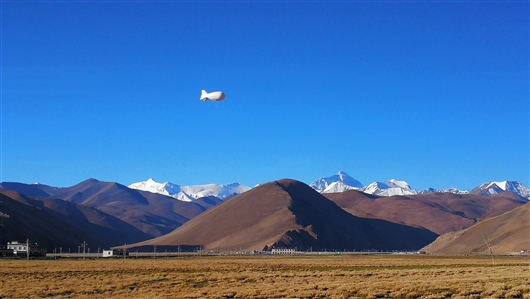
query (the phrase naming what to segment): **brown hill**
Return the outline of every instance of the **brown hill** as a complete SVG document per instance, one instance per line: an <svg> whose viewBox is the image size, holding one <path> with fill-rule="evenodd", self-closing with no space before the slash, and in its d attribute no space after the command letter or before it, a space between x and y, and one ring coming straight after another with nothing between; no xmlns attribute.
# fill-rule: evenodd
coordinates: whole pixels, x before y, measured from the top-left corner
<svg viewBox="0 0 530 299"><path fill-rule="evenodd" d="M105 247L113 244L105 244L99 240L99 236L95 238L89 234L65 221L57 218L47 213L45 208L31 205L32 200L18 193L2 190L0 188L0 244L5 244L12 241L24 241L29 238L31 243L38 243L40 248L46 248L51 251L55 248L63 247L66 252L70 247L73 251L77 251L77 247L84 241L88 242L93 247Z"/></svg>
<svg viewBox="0 0 530 299"><path fill-rule="evenodd" d="M301 250L360 250L367 249L390 250L412 250L420 248L436 238L436 234L424 229L410 227L381 220L359 218L348 213L310 187L298 181L285 179L264 184L224 202L199 215L171 233L154 239L131 245L129 247L152 246L200 246L204 249L239 250L260 250L273 247L295 247Z"/></svg>
<svg viewBox="0 0 530 299"><path fill-rule="evenodd" d="M40 184L28 184L13 182L0 182L0 189L15 191L19 193L29 197L36 196L48 197L52 192L57 192L57 190L62 188L51 187L51 186Z"/></svg>
<svg viewBox="0 0 530 299"><path fill-rule="evenodd" d="M476 253L479 254L490 254L488 247L488 241L493 254L503 254L518 253L524 250L530 250L530 203L526 204L499 216L481 221L467 229L459 232L446 234L439 237L436 241L421 250L427 253L460 254Z"/></svg>
<svg viewBox="0 0 530 299"><path fill-rule="evenodd" d="M89 179L73 186L64 188L56 188L44 185L30 185L18 183L1 183L2 188L19 192L28 196L55 198L81 206L90 207L115 217L129 224L142 232L141 236L146 239L163 235L172 231L190 219L203 212L214 203L213 199L194 202L183 202L167 196L131 189L118 183L108 182L103 182L93 179ZM144 233L149 236L145 238Z"/></svg>
<svg viewBox="0 0 530 299"><path fill-rule="evenodd" d="M323 194L328 198L353 215L360 217L375 218L417 227L422 227L439 234L462 230L473 225L480 219L496 216L525 204L527 201L515 194L510 192L489 196L485 196L466 194L438 193L421 194L406 196L379 197L353 190L340 193Z"/></svg>
<svg viewBox="0 0 530 299"><path fill-rule="evenodd" d="M151 237L133 226L124 222L119 219L93 208L76 204L59 199L38 197L34 198L27 197L19 193L0 189L0 193L29 207L35 208L34 212L42 213L53 218L48 223L32 225L33 229L38 228L58 222L62 223L63 231L67 226L80 230L79 236L89 236L92 241L90 244L96 247L101 247L106 248L120 244L138 242ZM19 216L18 209L10 212L10 217L13 222L13 226L9 230L10 236L16 240L25 239L24 233L12 234L16 229L16 222L25 218ZM66 247L63 241L55 241L54 247ZM53 230L46 237L53 239Z"/></svg>

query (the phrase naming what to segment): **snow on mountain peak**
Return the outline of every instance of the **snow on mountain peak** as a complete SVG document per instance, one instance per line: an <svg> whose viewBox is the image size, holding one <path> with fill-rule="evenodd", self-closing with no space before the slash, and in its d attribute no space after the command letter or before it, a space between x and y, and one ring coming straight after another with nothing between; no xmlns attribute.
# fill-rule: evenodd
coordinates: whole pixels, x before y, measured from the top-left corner
<svg viewBox="0 0 530 299"><path fill-rule="evenodd" d="M424 194L429 193L444 193L463 194L467 194L470 192L467 190L460 190L456 188L452 187L451 188L443 189L438 189L430 188L423 190L418 191L418 193Z"/></svg>
<svg viewBox="0 0 530 299"><path fill-rule="evenodd" d="M333 183L336 182L342 182L344 186L356 188L360 188L364 186L357 180L353 178L347 174L343 171L339 171L338 173L329 177L320 178L309 185L312 187L312 188L321 193ZM341 191L336 191L339 192Z"/></svg>
<svg viewBox="0 0 530 299"><path fill-rule="evenodd" d="M393 179L382 182L375 182L368 185L364 187L359 189L361 191L365 193L381 196L409 195L417 194L418 192L414 190L410 189L409 184L404 181L400 181Z"/></svg>
<svg viewBox="0 0 530 299"><path fill-rule="evenodd" d="M156 193L165 195L170 196L174 195L174 190L179 190L179 186L167 183L159 183L157 182L151 178L147 180L142 182L134 183L128 186L129 188L134 189Z"/></svg>
<svg viewBox="0 0 530 299"><path fill-rule="evenodd" d="M418 191L412 190L407 182L393 179L383 182L375 182L368 185L364 186L358 181L354 179L343 171L339 171L336 175L319 179L310 184L312 188L321 193L332 193L343 192L349 190L359 190L366 193L383 196L418 194Z"/></svg>
<svg viewBox="0 0 530 299"><path fill-rule="evenodd" d="M493 184L497 185L500 188L505 191L507 191L507 189L508 181L504 181L500 182L493 182L489 185Z"/></svg>
<svg viewBox="0 0 530 299"><path fill-rule="evenodd" d="M388 180L384 182L374 182L366 186L364 186L358 181L354 179L341 170L338 174L323 178L313 182L310 186L317 191L321 193L334 193L343 192L349 190L358 190L370 194L381 196L408 195L416 194L419 192L412 190L407 182L394 179Z"/></svg>
<svg viewBox="0 0 530 299"><path fill-rule="evenodd" d="M358 190L362 192L379 196L412 195L421 193L442 192L446 192L458 194L469 194L491 195L509 191L515 193L530 201L530 189L526 187L519 182L513 181L505 181L484 183L470 191L463 191L453 188L439 190L431 188L424 190L413 190L407 182L393 179L382 182L374 182L365 186L347 174L343 171L339 171L337 174L319 179L310 184L312 188L321 193L337 193L349 190ZM163 183L159 183L151 178L147 180L129 185L129 188L157 193L172 197L182 201L193 201L202 197L213 196L223 200L244 192L252 189L239 183L234 183L226 185L212 184L185 186L180 186L169 182Z"/></svg>
<svg viewBox="0 0 530 299"><path fill-rule="evenodd" d="M394 188L401 188L411 190L410 186L407 182L403 181L400 181L393 179L383 182L388 186Z"/></svg>
<svg viewBox="0 0 530 299"><path fill-rule="evenodd" d="M335 181L337 182L333 182L326 187L321 193L338 193L350 190L356 190L360 188L350 186L341 181Z"/></svg>
<svg viewBox="0 0 530 299"><path fill-rule="evenodd" d="M134 183L128 186L129 188L156 193L172 197L182 201L192 201L203 197L214 196L220 199L226 199L249 190L251 188L238 183L234 183L226 185L212 184L188 186L181 186L169 182L159 183L150 178L147 180L142 182Z"/></svg>
<svg viewBox="0 0 530 299"><path fill-rule="evenodd" d="M483 189L498 188L504 191L509 191L509 189L517 189L519 184L520 185L521 185L520 182L501 181L499 182L493 181L495 182L485 183L483 185L487 184L487 186Z"/></svg>
<svg viewBox="0 0 530 299"><path fill-rule="evenodd" d="M246 186L242 185L238 183L233 183L228 185L210 184L203 185L185 186L181 186L181 191L184 192L194 198L197 199L202 197L213 196L223 199L229 198L246 191L250 190L250 188Z"/></svg>
<svg viewBox="0 0 530 299"><path fill-rule="evenodd" d="M530 189L525 186L521 183L517 181L503 181L499 182L494 182L484 183L468 192L472 194L489 195L498 194L504 192L512 192L517 194L522 197L530 200Z"/></svg>

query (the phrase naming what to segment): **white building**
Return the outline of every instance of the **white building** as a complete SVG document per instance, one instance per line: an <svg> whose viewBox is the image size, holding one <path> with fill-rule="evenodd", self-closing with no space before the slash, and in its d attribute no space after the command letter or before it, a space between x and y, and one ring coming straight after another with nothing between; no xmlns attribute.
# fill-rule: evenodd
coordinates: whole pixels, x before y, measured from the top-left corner
<svg viewBox="0 0 530 299"><path fill-rule="evenodd" d="M7 250L12 250L14 255L17 256L27 256L28 250L29 250L30 255L34 257L41 256L46 256L46 249L40 249L38 248L38 244L24 243L16 241L11 241L13 242L8 242L7 246Z"/></svg>
<svg viewBox="0 0 530 299"><path fill-rule="evenodd" d="M26 254L28 251L28 244L26 243L21 243L17 241L11 241L13 242L8 242L7 247L7 249L9 249L13 250L14 254L17 255L22 254Z"/></svg>
<svg viewBox="0 0 530 299"><path fill-rule="evenodd" d="M101 256L106 257L112 257L113 255L113 250L103 250L103 255Z"/></svg>

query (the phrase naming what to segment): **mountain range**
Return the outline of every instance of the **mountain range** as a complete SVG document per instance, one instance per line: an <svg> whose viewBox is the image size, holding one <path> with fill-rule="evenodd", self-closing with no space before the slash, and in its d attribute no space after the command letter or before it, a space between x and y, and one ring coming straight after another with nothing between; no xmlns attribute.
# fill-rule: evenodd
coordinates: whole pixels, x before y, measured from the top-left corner
<svg viewBox="0 0 530 299"><path fill-rule="evenodd" d="M250 188L239 183L234 183L227 185L211 184L187 186L180 186L169 182L159 183L150 178L148 180L132 184L128 186L129 188L139 190L166 195L178 199L178 200L190 202L203 197L214 196L222 200L229 198L249 190Z"/></svg>
<svg viewBox="0 0 530 299"><path fill-rule="evenodd" d="M413 190L407 182L393 179L380 182L375 182L365 185L342 171L337 172L339 173L318 179L309 184L312 188L321 193L338 193L350 190L357 190L367 194L371 194L379 196L413 195L417 194L438 193L469 194L486 195L499 194L505 192L513 192L530 201L530 189L519 182L513 181L490 182L482 184L470 190L459 190L455 188L441 189L430 188L423 190ZM191 201L206 196L214 196L223 200L252 189L250 187L237 183L226 185L213 184L186 186L181 186L169 182L163 183L159 183L150 178L150 179L129 185L129 188L166 195L184 201Z"/></svg>
<svg viewBox="0 0 530 299"><path fill-rule="evenodd" d="M524 198L530 201L530 189L525 186L521 183L516 181L510 181L492 182L484 183L470 190L459 190L455 188L441 189L430 188L423 190L415 190L411 188L407 182L393 179L382 182L374 182L365 186L341 170L338 174L328 177L320 178L309 185L321 193L338 193L350 190L357 190L364 193L382 196L411 195L417 194L434 193L472 194L481 195L488 195L499 194L505 192L512 192L519 195Z"/></svg>
<svg viewBox="0 0 530 299"><path fill-rule="evenodd" d="M508 192L487 196L469 194L435 193L420 194L401 196L380 197L355 190L352 190L340 193L328 193L323 195L351 214L359 217L381 219L416 227L422 227L439 235L464 229L469 227L483 219L496 216L525 204L527 201L514 193Z"/></svg>
<svg viewBox="0 0 530 299"><path fill-rule="evenodd" d="M93 248L107 248L111 245L137 242L151 237L131 225L124 222L117 218L91 207L78 205L64 200L52 198L32 198L14 191L0 189L0 244L16 240L21 241L28 239L33 243L38 243L40 247L47 248L50 252L54 247L58 250L62 247L66 253L70 247L74 253L82 242L86 242Z"/></svg>
<svg viewBox="0 0 530 299"><path fill-rule="evenodd" d="M359 218L345 211L310 187L295 180L285 179L264 184L222 203L196 217L174 231L163 236L136 244L131 244L130 247L147 246L178 246L201 247L206 250L261 250L273 248L296 248L300 250L361 250L365 249L388 250L415 250L433 241L437 235L428 230L377 219Z"/></svg>
<svg viewBox="0 0 530 299"><path fill-rule="evenodd" d="M211 249L238 249L257 250L274 247L295 247L299 249L330 250L358 250L372 248L391 250L420 249L440 235L466 230L526 204L529 200L513 192L524 193L526 187L508 182L487 183L467 192L427 192L394 196L380 196L359 191L363 188L331 193L323 192L331 186L354 182L342 171L333 178L320 179L320 190L295 180L283 179L259 185L251 189L241 184L181 186L174 188L172 194L185 193L188 200L179 200L163 187L167 195L135 189L116 183L89 179L71 187L60 188L39 184L28 184L4 182L0 184L0 242L4 244L9 241L30 239L51 250L55 248L74 248L84 241L101 248L131 244L138 246L188 245ZM392 180L376 186L384 189L399 188L411 190L406 182ZM518 229L519 221L503 227L508 232ZM170 186L170 183L159 184L150 179L151 186ZM502 237L496 244L502 249Z"/></svg>
<svg viewBox="0 0 530 299"><path fill-rule="evenodd" d="M209 208L218 204L221 200L215 197L206 197L190 202L185 202L160 194L131 189L123 185L112 182L103 182L93 179L89 179L76 185L65 188L60 188L39 184L28 184L4 182L0 184L1 189L14 191L41 202L52 199L58 199L70 203L73 208L78 209L91 208L110 216L114 217L138 230L141 234L135 234L144 239L155 237L168 233ZM104 244L114 245L118 238L109 243ZM91 222L98 222L98 220L87 219Z"/></svg>

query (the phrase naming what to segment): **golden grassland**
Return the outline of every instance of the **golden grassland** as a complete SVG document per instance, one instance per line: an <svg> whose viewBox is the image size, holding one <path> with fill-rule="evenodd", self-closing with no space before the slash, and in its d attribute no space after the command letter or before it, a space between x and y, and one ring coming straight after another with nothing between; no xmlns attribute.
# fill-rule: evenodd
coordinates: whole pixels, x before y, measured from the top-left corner
<svg viewBox="0 0 530 299"><path fill-rule="evenodd" d="M76 260L0 260L0 298L530 298L530 261L528 256L506 257L495 257L495 263L488 257L411 256L403 255L378 256L341 255L337 256L310 256L208 257Z"/></svg>

